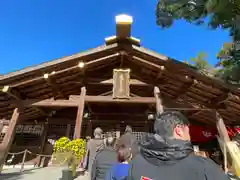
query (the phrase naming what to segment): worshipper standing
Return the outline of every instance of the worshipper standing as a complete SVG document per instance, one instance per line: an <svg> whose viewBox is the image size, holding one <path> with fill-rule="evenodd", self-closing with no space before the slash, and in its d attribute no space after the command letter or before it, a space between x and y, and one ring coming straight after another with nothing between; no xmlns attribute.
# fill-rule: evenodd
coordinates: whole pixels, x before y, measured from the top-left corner
<svg viewBox="0 0 240 180"><path fill-rule="evenodd" d="M132 160L129 165L129 171L127 179L130 180L152 180L150 179L159 180L210 180L229 180L227 176L220 167L211 160L203 157L194 155L192 145L190 141L189 127L189 123L188 119L179 112L173 111L167 111L157 115L155 120L154 127L155 134L149 135L146 139L146 141L139 143L140 153L135 156Z"/></svg>
<svg viewBox="0 0 240 180"><path fill-rule="evenodd" d="M82 164L83 169L86 171L88 171L88 159L89 161L88 156L89 155L87 149L89 148L87 147L89 140L90 142L91 137L89 136L87 136L86 139L86 148L85 146L86 151Z"/></svg>
<svg viewBox="0 0 240 180"><path fill-rule="evenodd" d="M97 153L99 151L103 148L104 144L104 142L102 136L102 129L98 127L94 131L94 138L89 140L87 143L86 157L85 160L84 164L87 164L89 173L91 176L91 172L93 160L94 160Z"/></svg>
<svg viewBox="0 0 240 180"><path fill-rule="evenodd" d="M131 148L131 152L134 157L138 152L138 147L136 138L133 134L132 127L128 125L127 124L125 131L125 132L119 139L117 145L117 150L118 148L119 147L124 146L128 148Z"/></svg>
<svg viewBox="0 0 240 180"><path fill-rule="evenodd" d="M131 153L131 149L124 146L121 146L117 151L117 155L118 163L113 165L112 167L107 173L105 177L105 180L125 180L127 178L128 174L129 164L128 164L132 157Z"/></svg>
<svg viewBox="0 0 240 180"><path fill-rule="evenodd" d="M104 148L99 151L96 156L92 166L91 179L92 180L104 180L105 175L107 172L112 166L114 164L117 162L117 155L115 149L114 150L116 140L113 136L113 133L107 133L106 135L105 144Z"/></svg>

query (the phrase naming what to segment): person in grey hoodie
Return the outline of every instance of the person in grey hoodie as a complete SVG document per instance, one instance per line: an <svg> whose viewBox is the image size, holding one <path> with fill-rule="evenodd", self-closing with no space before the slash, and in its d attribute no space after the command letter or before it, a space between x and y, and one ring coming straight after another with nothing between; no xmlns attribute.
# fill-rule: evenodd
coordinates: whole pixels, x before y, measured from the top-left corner
<svg viewBox="0 0 240 180"><path fill-rule="evenodd" d="M117 163L117 154L115 150L115 143L116 139L113 137L113 133L111 132L106 134L108 135L107 136L105 140L105 145L97 154L93 163L92 168L91 176L91 180L104 180L105 175L110 168L116 163Z"/></svg>
<svg viewBox="0 0 240 180"><path fill-rule="evenodd" d="M91 175L92 167L93 162L98 151L99 152L104 146L104 141L102 137L102 129L98 127L94 131L94 138L89 140L87 143L86 157L85 160L87 162L83 162L88 165L88 170L90 175Z"/></svg>
<svg viewBox="0 0 240 180"><path fill-rule="evenodd" d="M125 131L125 132L119 139L117 143L117 148L120 147L124 146L131 149L132 156L134 156L139 152L136 138L133 134L132 131L132 127L128 125L127 124Z"/></svg>

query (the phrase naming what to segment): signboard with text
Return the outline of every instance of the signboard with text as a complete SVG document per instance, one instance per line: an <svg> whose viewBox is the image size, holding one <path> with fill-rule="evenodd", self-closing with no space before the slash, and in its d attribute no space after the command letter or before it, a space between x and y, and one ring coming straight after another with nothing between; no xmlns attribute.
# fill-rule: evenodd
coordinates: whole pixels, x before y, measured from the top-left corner
<svg viewBox="0 0 240 180"><path fill-rule="evenodd" d="M130 98L130 69L114 69L113 74L113 98L123 99L127 99Z"/></svg>

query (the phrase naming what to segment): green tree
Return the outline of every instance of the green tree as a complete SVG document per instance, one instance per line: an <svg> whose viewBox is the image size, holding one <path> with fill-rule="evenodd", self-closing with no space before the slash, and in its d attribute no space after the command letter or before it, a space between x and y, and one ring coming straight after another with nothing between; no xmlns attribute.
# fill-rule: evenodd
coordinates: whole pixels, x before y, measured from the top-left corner
<svg viewBox="0 0 240 180"><path fill-rule="evenodd" d="M219 62L216 67L218 67L211 70L215 73L217 77L223 78L226 82L233 83L238 83L240 80L240 43L240 0L159 0L157 4L156 11L156 21L159 26L163 28L168 28L172 26L175 20L183 19L190 23L198 25L206 24L213 29L220 28L229 30L230 34L233 38L233 43L226 43L220 51L217 56Z"/></svg>
<svg viewBox="0 0 240 180"><path fill-rule="evenodd" d="M217 55L217 57L219 61L216 66L216 67L220 68L219 69L217 73L216 76L222 78L225 82L233 84L240 84L240 61L232 55L233 43L224 43L224 44Z"/></svg>
<svg viewBox="0 0 240 180"><path fill-rule="evenodd" d="M175 20L184 19L188 22L199 25L200 24L208 24L209 27L215 29L219 27L225 29L232 28L235 23L236 17L240 12L240 0L160 0L157 4L156 11L157 24L162 27L166 28L171 26Z"/></svg>
<svg viewBox="0 0 240 180"><path fill-rule="evenodd" d="M191 59L188 61L184 60L186 61L183 62L189 65L193 68L200 72L200 73L210 76L214 74L214 72L215 68L214 68L209 64L207 59L208 57L208 55L204 52L199 52L196 57L189 58Z"/></svg>
<svg viewBox="0 0 240 180"><path fill-rule="evenodd" d="M191 57L193 58L190 58L190 64L192 64L195 68L199 70L203 70L205 71L209 69L210 68L210 64L209 66L207 59L208 55L206 53L202 52L200 52L200 54L199 52L195 58Z"/></svg>

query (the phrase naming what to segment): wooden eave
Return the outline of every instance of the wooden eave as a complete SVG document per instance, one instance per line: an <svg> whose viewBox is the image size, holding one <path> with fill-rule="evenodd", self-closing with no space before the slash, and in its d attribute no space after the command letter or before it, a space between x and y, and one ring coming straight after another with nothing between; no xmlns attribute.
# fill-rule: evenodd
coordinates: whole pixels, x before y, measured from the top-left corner
<svg viewBox="0 0 240 180"><path fill-rule="evenodd" d="M148 97L153 96L153 86L158 86L161 90L163 98L165 102L174 101L167 107L182 108L196 108L213 109L210 111L202 111L198 110L190 111L183 111L188 118L205 123L214 123L215 119L213 111L217 109L223 117L226 123L230 125L240 125L240 100L239 98L240 92L238 88L230 87L218 80L200 74L185 64L141 47L133 45L111 44L113 45L106 45L81 53L59 59L12 73L6 75L0 76L0 87L9 86L12 94L0 92L0 119L9 119L15 106L12 102L18 100L36 99L39 101L52 98L65 100L71 95L75 95L79 94L80 89L84 84L87 88L87 95L100 95L110 91L112 87L110 83L103 83L102 81L112 78L112 69L122 67L131 68L131 78L138 79L146 85L132 85L131 92L137 96L144 96ZM50 111L41 109L41 107L27 107L23 110L26 119L35 119L41 117L47 116ZM86 66L82 70L78 66L78 62L84 62ZM51 81L46 81L43 75L47 73Z"/></svg>

